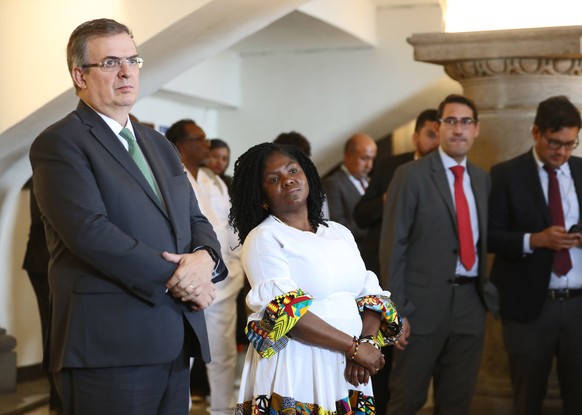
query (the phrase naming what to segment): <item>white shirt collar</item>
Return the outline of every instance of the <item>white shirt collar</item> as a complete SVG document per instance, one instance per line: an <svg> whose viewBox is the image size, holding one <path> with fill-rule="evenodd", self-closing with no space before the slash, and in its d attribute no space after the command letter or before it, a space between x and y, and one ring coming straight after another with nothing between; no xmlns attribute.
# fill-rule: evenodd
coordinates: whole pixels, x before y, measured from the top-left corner
<svg viewBox="0 0 582 415"><path fill-rule="evenodd" d="M458 165L462 166L466 169L467 162L467 158L465 157L464 156L463 160L459 163L454 159L447 154L446 154L444 150L439 146L438 148L439 154L444 165L445 169L450 169L451 167L458 166Z"/></svg>
<svg viewBox="0 0 582 415"><path fill-rule="evenodd" d="M556 169L556 173L559 174L565 174L569 175L570 173L570 169L569 164L567 161L564 163ZM538 167L538 170L544 170L544 172L546 171L542 168L544 167L544 163L539 157L535 149L535 147L532 147L532 151L534 159Z"/></svg>
<svg viewBox="0 0 582 415"><path fill-rule="evenodd" d="M91 106L85 102L88 106L98 114L106 123L115 134L119 135L120 131L124 128L128 128L132 133L135 138L135 135L132 124L128 115L125 127L117 122L117 121L101 113Z"/></svg>

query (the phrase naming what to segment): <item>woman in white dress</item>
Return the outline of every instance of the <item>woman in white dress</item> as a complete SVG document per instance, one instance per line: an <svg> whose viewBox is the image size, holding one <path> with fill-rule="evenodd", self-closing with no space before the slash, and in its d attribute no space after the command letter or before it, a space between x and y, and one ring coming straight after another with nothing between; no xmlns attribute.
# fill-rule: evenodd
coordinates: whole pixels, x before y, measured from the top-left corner
<svg viewBox="0 0 582 415"><path fill-rule="evenodd" d="M249 316L246 332L251 343L245 361L236 411L236 415L297 413L306 414L375 414L370 375L379 371L385 363L379 347L396 342L401 330L401 321L389 298L389 292L382 290L375 275L366 270L350 231L338 223L323 220L321 211L324 195L316 168L306 156L294 147L263 143L251 148L236 161L233 181L230 220L243 244L242 263L251 286L246 302L253 313Z"/></svg>

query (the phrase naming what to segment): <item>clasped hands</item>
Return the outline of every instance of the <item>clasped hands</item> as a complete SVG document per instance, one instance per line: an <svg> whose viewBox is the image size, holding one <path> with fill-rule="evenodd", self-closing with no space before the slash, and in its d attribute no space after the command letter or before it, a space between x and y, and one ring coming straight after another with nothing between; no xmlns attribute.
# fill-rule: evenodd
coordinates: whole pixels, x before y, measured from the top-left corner
<svg viewBox="0 0 582 415"><path fill-rule="evenodd" d="M356 386L360 384L368 384L370 376L375 374L384 367L385 363L384 356L381 351L369 343L359 343L356 354L352 359L348 359L345 371L345 375L348 382Z"/></svg>
<svg viewBox="0 0 582 415"><path fill-rule="evenodd" d="M173 297L182 301L190 303L190 307L194 310L203 310L210 306L216 297L215 285L212 281L212 273L216 265L206 250L198 250L194 252L186 254L178 254L166 252L162 252L162 257L167 261L178 265L171 278L167 281L166 286L168 291Z"/></svg>

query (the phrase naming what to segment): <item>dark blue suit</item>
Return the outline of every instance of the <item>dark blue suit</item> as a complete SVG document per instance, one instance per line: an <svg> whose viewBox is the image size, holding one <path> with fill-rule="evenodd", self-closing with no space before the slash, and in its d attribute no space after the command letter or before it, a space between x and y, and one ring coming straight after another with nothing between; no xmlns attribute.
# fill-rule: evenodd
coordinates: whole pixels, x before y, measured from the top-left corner
<svg viewBox="0 0 582 415"><path fill-rule="evenodd" d="M414 152L408 152L384 159L375 163L371 179L365 193L359 200L355 206L353 216L355 222L361 229L367 229L367 233L363 237L359 246L363 258L367 268L380 276L380 267L378 258L379 254L379 247L381 235L382 216L384 208L384 197L396 169L401 165L414 160Z"/></svg>
<svg viewBox="0 0 582 415"><path fill-rule="evenodd" d="M510 160L492 167L491 172L492 186L489 205L489 235L488 246L489 252L496 254L492 265L491 280L498 288L500 299L500 315L504 319L528 323L539 317L547 297L553 258L553 251L548 249L535 249L532 254L523 255L523 234L540 232L551 225L550 213L539 178L538 167L531 151ZM582 158L570 157L569 164L581 208L582 206ZM582 220L582 211L579 218Z"/></svg>
<svg viewBox="0 0 582 415"><path fill-rule="evenodd" d="M553 361L556 357L565 414L582 414L582 337L581 325L582 317L582 296L564 300L553 300L548 298L554 250L539 247L527 254L523 253L524 234L541 232L552 225L548 204L544 195L538 168L532 150L495 166L491 170L492 186L489 203L489 229L488 250L495 254L490 279L498 288L505 346L508 352L510 371L514 393L514 413L528 415L540 414ZM571 156L568 162L580 210L582 206L582 158ZM579 221L582 220L582 211L578 211ZM582 270L573 269L579 274Z"/></svg>
<svg viewBox="0 0 582 415"><path fill-rule="evenodd" d="M115 134L97 113L81 101L76 110L40 134L31 147L30 155L33 171L34 191L43 215L51 259L49 272L52 306L47 363L50 371L57 372L64 368L94 368L150 365L171 362L182 353L188 336L193 339L192 354L200 356L206 361L210 359L204 314L193 311L167 293L164 285L174 272L176 265L165 261L160 254L165 251L181 254L190 252L198 246L209 246L220 256L220 247L210 224L200 212L196 199L184 171L177 151L162 135L140 124L133 125L137 140L158 183L164 203L160 202L136 165ZM226 269L222 266L218 280L226 277Z"/></svg>

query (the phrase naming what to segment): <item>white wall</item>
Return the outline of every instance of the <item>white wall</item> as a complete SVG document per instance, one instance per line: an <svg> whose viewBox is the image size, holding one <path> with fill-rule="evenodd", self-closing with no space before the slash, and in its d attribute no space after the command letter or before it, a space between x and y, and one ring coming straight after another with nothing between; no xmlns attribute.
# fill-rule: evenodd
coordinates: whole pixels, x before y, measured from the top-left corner
<svg viewBox="0 0 582 415"><path fill-rule="evenodd" d="M230 108L237 108L240 104L240 59L238 54L227 50L204 61L194 67L190 70L179 76L163 86L163 91L186 95L207 101L209 105Z"/></svg>
<svg viewBox="0 0 582 415"><path fill-rule="evenodd" d="M3 69L0 79L0 95L4 100L0 112L0 133L30 114L46 103L72 86L66 64L66 43L72 30L82 21L106 16L127 24L136 34L136 41L139 45L154 36L162 29L171 25L184 16L202 7L212 0L165 0L162 8L157 0L101 0L97 2L82 2L74 0L2 0L0 6L0 64Z"/></svg>
<svg viewBox="0 0 582 415"><path fill-rule="evenodd" d="M133 107L132 112L140 121L148 123L153 123L155 128L159 131L161 127L168 127L175 122L181 119L192 119L197 123L205 130L207 137L212 137L216 136L216 124L217 112L215 109L196 106L183 102L179 102L154 95L141 100Z"/></svg>
<svg viewBox="0 0 582 415"><path fill-rule="evenodd" d="M370 19L374 19L376 12L376 8L374 4L367 0L337 1L339 0L320 0L313 2L308 2L297 9L332 25L342 26L342 30L371 44L377 44L377 39L374 25L366 24Z"/></svg>
<svg viewBox="0 0 582 415"><path fill-rule="evenodd" d="M353 133L359 130L365 131L378 139L411 119L424 108L437 105L444 96L422 96L434 83L444 79L442 67L414 62L413 49L405 40L411 34L421 32L438 32L441 28L440 8L434 4L423 7L381 9L378 13L378 47L352 50L334 50L305 53L287 53L243 56L241 66L241 107L236 111L220 111L218 119L218 135L231 144L234 159L252 145L260 142L273 140L280 132L295 130L305 135L312 143L313 159L322 173L340 161L344 141ZM449 81L451 92L458 92L460 88L457 83ZM408 104L409 99L420 94L421 98ZM410 106L404 111L402 105Z"/></svg>

